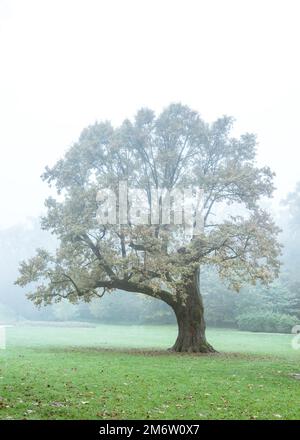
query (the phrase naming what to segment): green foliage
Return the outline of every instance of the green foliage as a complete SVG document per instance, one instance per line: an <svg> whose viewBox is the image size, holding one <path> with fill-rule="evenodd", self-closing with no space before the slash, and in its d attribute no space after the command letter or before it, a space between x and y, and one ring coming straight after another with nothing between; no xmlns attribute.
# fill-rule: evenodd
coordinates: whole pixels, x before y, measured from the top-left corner
<svg viewBox="0 0 300 440"><path fill-rule="evenodd" d="M296 186L295 190L288 195L286 199L282 202L284 209L282 212L282 219L281 219L283 230L283 234L282 239L285 246L283 258L283 261L289 272L289 276L291 283L300 283L300 276L299 272L300 260L300 188L300 181Z"/></svg>
<svg viewBox="0 0 300 440"><path fill-rule="evenodd" d="M53 305L52 306L51 310L55 318L60 321L64 321L73 320L79 317L79 310L77 305L70 304L68 301L65 300L60 302Z"/></svg>
<svg viewBox="0 0 300 440"><path fill-rule="evenodd" d="M237 327L240 316L246 313L254 317L257 316L260 323L261 321L260 316L263 314L274 316L277 314L281 316L289 315L300 320L299 308L300 298L300 293L299 284L290 284L288 273L284 271L279 279L275 281L269 286L265 286L259 283L255 286L250 286L243 288L238 294L227 289L214 271L210 270L202 272L202 289L206 313L205 315L208 325L223 327ZM280 331L280 325L272 327L278 330L265 330L268 331ZM242 328L250 331L250 326ZM258 328L263 328L259 323Z"/></svg>
<svg viewBox="0 0 300 440"><path fill-rule="evenodd" d="M220 279L215 271L209 269L207 270L203 270L201 274L201 292L202 292L205 309L205 318L206 322L209 326L224 327L236 327L237 303L241 299L241 295L228 289Z"/></svg>
<svg viewBox="0 0 300 440"><path fill-rule="evenodd" d="M292 329L295 325L299 324L299 320L294 316L267 311L263 312L256 311L258 312L250 312L242 314L237 317L237 324L239 329L244 330L256 332L279 333L291 333Z"/></svg>
<svg viewBox="0 0 300 440"><path fill-rule="evenodd" d="M109 323L119 323L136 324L155 323L159 324L174 323L174 314L171 308L161 301L156 299L148 298L143 295L117 291L106 295L103 298L92 300L88 305L91 316L100 322Z"/></svg>

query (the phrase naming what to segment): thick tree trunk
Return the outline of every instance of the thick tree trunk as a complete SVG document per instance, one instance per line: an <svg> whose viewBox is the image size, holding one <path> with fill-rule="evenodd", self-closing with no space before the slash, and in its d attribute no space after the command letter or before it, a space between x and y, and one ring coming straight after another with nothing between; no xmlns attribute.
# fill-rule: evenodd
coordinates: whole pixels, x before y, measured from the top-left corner
<svg viewBox="0 0 300 440"><path fill-rule="evenodd" d="M206 341L205 330L204 309L199 287L199 272L196 271L193 279L188 282L185 287L187 297L184 302L179 301L172 306L177 319L178 327L178 336L174 346L170 349L177 352L212 353L215 352L214 348Z"/></svg>

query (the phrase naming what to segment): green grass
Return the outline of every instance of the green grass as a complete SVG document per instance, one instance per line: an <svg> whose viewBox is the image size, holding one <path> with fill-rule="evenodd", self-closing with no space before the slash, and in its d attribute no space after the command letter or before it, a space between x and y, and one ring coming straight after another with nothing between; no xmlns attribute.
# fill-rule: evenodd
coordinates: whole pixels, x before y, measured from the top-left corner
<svg viewBox="0 0 300 440"><path fill-rule="evenodd" d="M6 350L0 350L0 419L212 419L300 419L300 381L292 377L292 373L300 373L300 352L291 348L292 335L258 334L228 330L208 330L208 339L222 354L211 356L169 354L163 350L171 345L176 335L176 329L172 326L113 326L104 325L94 328L16 327L8 329L8 344Z"/></svg>

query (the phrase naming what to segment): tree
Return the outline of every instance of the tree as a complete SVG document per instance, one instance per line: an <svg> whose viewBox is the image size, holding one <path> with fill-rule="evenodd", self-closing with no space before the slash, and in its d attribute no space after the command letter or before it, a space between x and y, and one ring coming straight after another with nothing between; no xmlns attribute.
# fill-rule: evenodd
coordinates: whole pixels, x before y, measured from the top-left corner
<svg viewBox="0 0 300 440"><path fill-rule="evenodd" d="M70 321L70 320L78 318L79 314L78 306L70 304L67 300L63 300L58 303L53 305L52 310L52 312L56 320L61 321Z"/></svg>
<svg viewBox="0 0 300 440"><path fill-rule="evenodd" d="M236 317L237 301L242 300L241 295L242 290L238 296L237 292L228 289L220 279L216 271L211 268L206 268L201 271L201 293L203 297L205 312L205 320L208 325L216 327L236 327Z"/></svg>
<svg viewBox="0 0 300 440"><path fill-rule="evenodd" d="M298 182L294 191L289 193L285 200L281 203L287 208L284 212L283 220L284 226L284 233L283 237L284 249L283 261L287 271L289 290L291 294L291 311L300 319L300 278L299 274L300 254L299 255L300 239L300 182Z"/></svg>
<svg viewBox="0 0 300 440"><path fill-rule="evenodd" d="M41 230L39 223L39 219L28 219L22 224L17 224L8 228L0 230L0 265L1 269L0 290L0 303L13 311L16 319L43 319L48 317L51 312L46 308L40 311L24 297L24 293L21 289L14 285L14 281L18 275L18 266L20 259L26 259L30 257L38 246L48 247L46 249L55 249L56 243L51 235Z"/></svg>
<svg viewBox="0 0 300 440"><path fill-rule="evenodd" d="M174 323L174 316L171 309L166 304L159 300L140 294L116 290L108 295L105 295L102 299L97 298L89 303L88 306L90 313L93 317L102 322L118 324L134 324L157 323L163 324L168 323Z"/></svg>
<svg viewBox="0 0 300 440"><path fill-rule="evenodd" d="M178 337L172 349L179 352L214 352L213 348L206 340L203 304L199 284L200 266L214 266L231 287L238 291L244 283L260 281L267 284L278 275L280 247L276 239L278 230L269 215L258 206L261 197L271 197L273 190L273 174L268 167L258 168L255 163L256 136L246 133L238 139L230 137L232 119L225 116L210 124L205 123L196 112L180 104L172 104L158 116L148 109L140 109L133 122L126 119L120 127L114 129L109 122L96 123L83 131L79 139L52 168L46 168L43 179L57 188L58 199L50 198L46 201L48 212L42 221L42 227L54 233L61 241L55 256L40 248L32 259L21 263L18 284L38 283L29 297L36 305L47 304L65 298L75 303L80 299L87 301L116 289L144 294L162 300L174 310L178 324ZM159 221L155 224L137 224L130 220L134 209L127 195L116 197L117 209L125 202L129 207L127 223L117 215L117 224L98 224L96 210L104 208L105 197L96 198L100 188L108 188L118 194L118 187L121 181L127 182L128 188L140 189L145 197L149 214L153 202L152 187L158 190ZM203 188L203 230L196 232L197 202L193 209L192 232L183 224L162 222L162 211L165 191L174 192L186 188ZM176 197L170 196L171 220L176 216ZM144 215L146 206L142 205L140 212L135 212L136 217ZM225 204L230 212L217 215Z"/></svg>
<svg viewBox="0 0 300 440"><path fill-rule="evenodd" d="M215 272L209 269L201 272L201 291L203 296L204 302L206 321L209 325L221 327L237 327L241 316L252 316L254 320L261 321L264 315L266 316L266 322L268 317L283 316L300 317L300 305L299 284L290 281L290 273L286 271L282 270L279 278L267 286L263 285L259 282L254 286L244 286L238 294L226 288ZM267 322L262 323L261 332L267 326ZM278 320L278 326L274 325L273 331L280 328L280 323Z"/></svg>
<svg viewBox="0 0 300 440"><path fill-rule="evenodd" d="M282 203L285 208L282 216L284 220L282 220L284 232L283 237L284 248L283 263L287 266L289 273L289 277L292 283L296 283L300 281L299 274L299 267L300 259L299 255L300 237L300 181L294 191L289 193L285 200Z"/></svg>

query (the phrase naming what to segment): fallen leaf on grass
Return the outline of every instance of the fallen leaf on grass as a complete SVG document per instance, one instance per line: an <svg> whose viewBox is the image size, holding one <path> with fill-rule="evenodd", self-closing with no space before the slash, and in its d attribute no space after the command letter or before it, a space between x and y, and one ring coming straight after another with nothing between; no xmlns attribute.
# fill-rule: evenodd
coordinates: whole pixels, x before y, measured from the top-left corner
<svg viewBox="0 0 300 440"><path fill-rule="evenodd" d="M54 401L55 402L51 402L50 405L50 406L59 407L63 407L66 405L62 402Z"/></svg>

